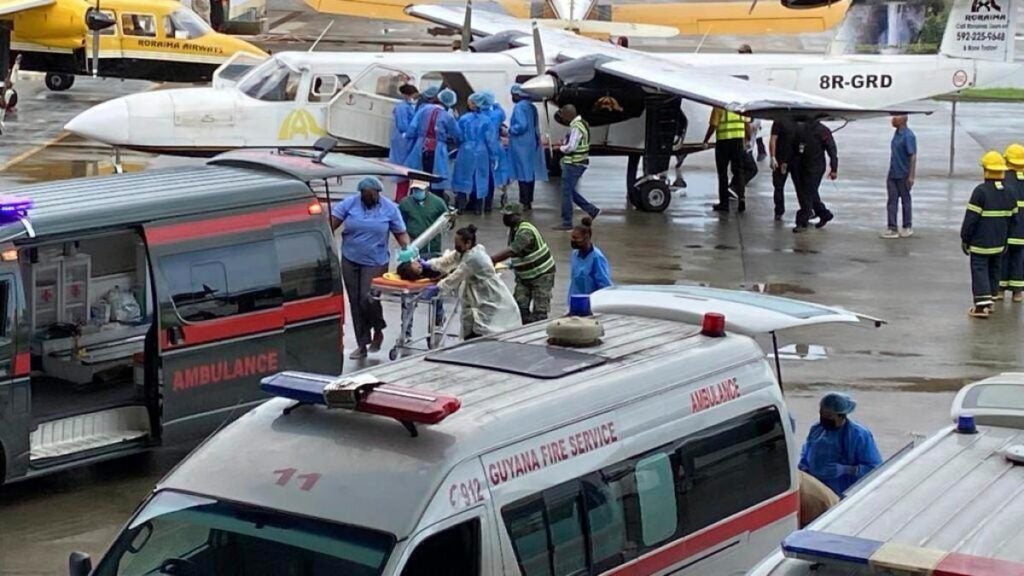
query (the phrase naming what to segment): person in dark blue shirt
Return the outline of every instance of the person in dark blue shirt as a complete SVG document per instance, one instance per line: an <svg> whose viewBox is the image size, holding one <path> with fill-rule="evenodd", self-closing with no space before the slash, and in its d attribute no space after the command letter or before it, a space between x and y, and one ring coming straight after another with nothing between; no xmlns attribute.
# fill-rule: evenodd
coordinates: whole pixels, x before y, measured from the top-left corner
<svg viewBox="0 0 1024 576"><path fill-rule="evenodd" d="M592 218L584 217L579 224L574 227L571 234L571 248L572 246L570 281L568 296L570 302L573 295L588 295L600 289L612 286L611 272L608 261L603 252L592 242Z"/></svg>
<svg viewBox="0 0 1024 576"><path fill-rule="evenodd" d="M819 423L812 425L802 450L798 468L821 481L840 496L860 479L882 464L882 459L872 434L867 428L848 418L857 405L849 395L834 392L826 395L821 399L819 407Z"/></svg>
<svg viewBox="0 0 1024 576"><path fill-rule="evenodd" d="M892 116L891 123L895 130L891 140L891 151L890 164L887 179L887 229L881 236L888 239L910 237L913 233L911 192L916 176L917 152L916 137L914 133L907 125L907 115ZM897 230L897 207L902 202L902 228Z"/></svg>
<svg viewBox="0 0 1024 576"><path fill-rule="evenodd" d="M352 321L358 348L350 355L350 359L361 359L366 357L368 351L379 351L383 342L383 331L386 326L380 302L371 297L372 280L387 272L390 260L389 235L393 235L400 246L405 249L410 245L410 239L398 206L391 200L380 195L384 185L376 177L366 177L358 183L359 195L352 196L334 205L331 211L332 231L344 225L341 235L341 259L343 282L351 311Z"/></svg>

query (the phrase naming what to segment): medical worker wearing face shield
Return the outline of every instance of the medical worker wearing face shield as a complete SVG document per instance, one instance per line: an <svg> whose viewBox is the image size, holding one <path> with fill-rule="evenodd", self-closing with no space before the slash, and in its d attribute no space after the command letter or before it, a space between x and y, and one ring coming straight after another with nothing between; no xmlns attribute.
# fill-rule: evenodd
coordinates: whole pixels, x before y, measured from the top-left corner
<svg viewBox="0 0 1024 576"><path fill-rule="evenodd" d="M802 450L799 467L825 484L837 494L842 495L847 489L882 463L882 459L872 434L867 428L848 418L857 405L849 395L834 392L826 395L821 399L819 407L819 423L812 425Z"/></svg>

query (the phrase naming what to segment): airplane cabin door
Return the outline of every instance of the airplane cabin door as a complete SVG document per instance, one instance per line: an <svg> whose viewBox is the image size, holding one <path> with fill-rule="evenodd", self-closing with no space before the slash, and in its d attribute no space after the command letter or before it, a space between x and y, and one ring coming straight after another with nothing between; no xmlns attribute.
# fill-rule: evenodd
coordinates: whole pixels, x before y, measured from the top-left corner
<svg viewBox="0 0 1024 576"><path fill-rule="evenodd" d="M393 109L402 100L398 90L400 86L413 80L413 76L397 69L374 65L366 70L344 88L332 99L328 109L327 132L334 137L383 148L389 147L389 140L393 119Z"/></svg>

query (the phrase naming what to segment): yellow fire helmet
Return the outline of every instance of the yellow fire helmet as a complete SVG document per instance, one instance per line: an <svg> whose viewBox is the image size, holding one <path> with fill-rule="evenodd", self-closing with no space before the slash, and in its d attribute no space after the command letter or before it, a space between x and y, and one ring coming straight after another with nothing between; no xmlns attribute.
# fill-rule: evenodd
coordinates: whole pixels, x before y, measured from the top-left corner
<svg viewBox="0 0 1024 576"><path fill-rule="evenodd" d="M1018 143L1008 145L1004 152L1004 156L1008 164L1016 168L1020 168L1024 167L1024 146Z"/></svg>
<svg viewBox="0 0 1024 576"><path fill-rule="evenodd" d="M998 151L990 150L983 155L980 161L981 165L986 172L1005 172L1008 168L1005 159Z"/></svg>

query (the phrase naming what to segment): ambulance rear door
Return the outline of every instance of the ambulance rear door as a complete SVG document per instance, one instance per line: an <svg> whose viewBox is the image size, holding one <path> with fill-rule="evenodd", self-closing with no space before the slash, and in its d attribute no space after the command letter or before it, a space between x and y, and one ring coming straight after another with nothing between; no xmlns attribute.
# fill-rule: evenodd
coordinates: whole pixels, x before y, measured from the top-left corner
<svg viewBox="0 0 1024 576"><path fill-rule="evenodd" d="M159 413L165 442L169 435L203 434L228 419L240 416L253 404L264 399L258 380L283 368L285 321L280 273L272 226L276 211L293 209L283 207L215 213L145 225L145 230L159 309L160 393Z"/></svg>

